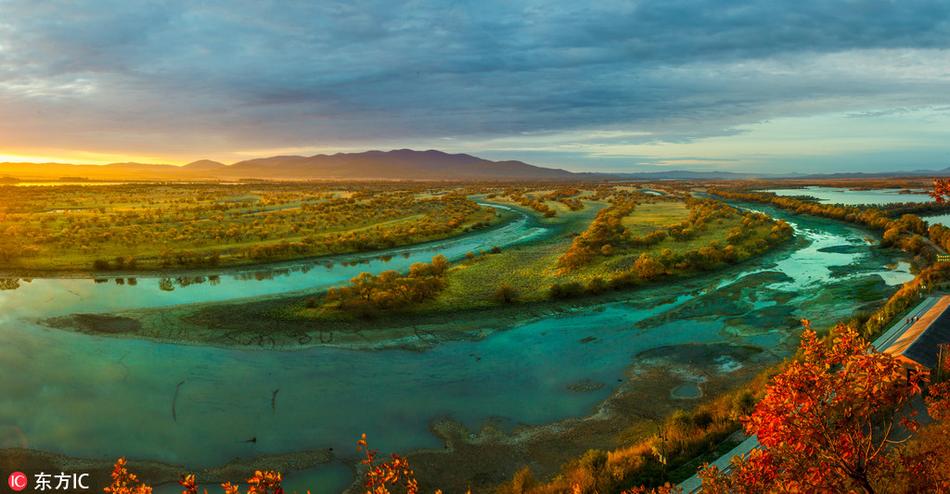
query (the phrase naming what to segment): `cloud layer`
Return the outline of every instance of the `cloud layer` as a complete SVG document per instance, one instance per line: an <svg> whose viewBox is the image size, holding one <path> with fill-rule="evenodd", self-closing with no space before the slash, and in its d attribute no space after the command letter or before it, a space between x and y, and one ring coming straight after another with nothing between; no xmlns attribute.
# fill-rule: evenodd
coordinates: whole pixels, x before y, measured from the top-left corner
<svg viewBox="0 0 950 494"><path fill-rule="evenodd" d="M0 152L98 157L106 155L156 156L174 160L207 155L232 160L252 154L414 146L518 157L580 169L690 163L703 166L788 168L807 161L792 148L765 152L749 138L767 142L783 119L817 119L864 120L869 143L884 135L916 135L924 117L950 131L945 109L950 103L950 3L939 1L855 1L802 0L795 3L667 0L582 2L212 1L62 1L0 0ZM893 166L950 165L950 144L914 141L928 151ZM825 156L847 162L859 151L828 141ZM903 141L884 151L906 150Z"/></svg>

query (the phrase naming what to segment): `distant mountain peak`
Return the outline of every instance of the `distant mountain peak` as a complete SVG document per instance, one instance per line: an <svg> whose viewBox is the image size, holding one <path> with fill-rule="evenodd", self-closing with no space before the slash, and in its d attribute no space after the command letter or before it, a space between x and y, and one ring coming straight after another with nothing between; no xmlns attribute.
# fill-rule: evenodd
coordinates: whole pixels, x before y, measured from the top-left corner
<svg viewBox="0 0 950 494"><path fill-rule="evenodd" d="M354 153L321 154L312 156L281 156L248 160L233 164L226 171L230 177L260 177L290 179L338 179L479 180L561 180L577 178L576 174L563 170L533 166L519 161L492 161L465 154L452 154L432 149L421 151L403 148L386 151L376 150Z"/></svg>
<svg viewBox="0 0 950 494"><path fill-rule="evenodd" d="M187 164L182 168L193 169L216 169L228 166L217 161L206 159L202 159Z"/></svg>

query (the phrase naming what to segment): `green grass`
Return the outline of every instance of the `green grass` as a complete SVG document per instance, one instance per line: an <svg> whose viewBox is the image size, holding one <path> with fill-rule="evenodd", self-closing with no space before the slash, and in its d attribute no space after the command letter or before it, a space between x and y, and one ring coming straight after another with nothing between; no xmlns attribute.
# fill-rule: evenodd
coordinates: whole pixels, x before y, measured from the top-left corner
<svg viewBox="0 0 950 494"><path fill-rule="evenodd" d="M670 249L673 253L678 254L694 251L713 243L725 244L725 239L729 230L740 225L742 221L740 217L716 220L704 230L692 238L685 240L678 240L668 237L660 243L648 247L628 249L617 255L602 257L596 257L594 262L568 274L568 280L585 282L595 277L608 277L612 274L622 271L632 265L635 260L643 253L656 256L665 249ZM758 227L751 237L764 237L770 232L770 227Z"/></svg>
<svg viewBox="0 0 950 494"><path fill-rule="evenodd" d="M624 218L623 224L634 236L640 236L681 223L689 217L689 209L682 201L660 201L652 203L639 204L631 214Z"/></svg>
<svg viewBox="0 0 950 494"><path fill-rule="evenodd" d="M505 249L499 254L483 254L472 260L463 261L454 265L446 276L447 286L436 299L411 309L412 312L442 311L469 308L487 307L495 305L493 297L498 286L508 283L520 293L519 300L541 300L546 297L549 284L548 272L560 256L570 245L574 234L583 232L599 210L607 206L603 202L585 201L585 208L578 211L567 211L552 218L542 218L534 211L500 200L492 199L493 202L510 204L533 216L554 231L550 237L535 243ZM289 313L308 318L325 319L339 319L339 312L334 315L321 308L308 309L303 307L294 307Z"/></svg>
<svg viewBox="0 0 950 494"><path fill-rule="evenodd" d="M686 240L668 238L656 245L639 248L632 248L611 256L598 256L590 264L566 274L557 269L557 260L570 245L572 239L565 234L551 241L509 249L498 254L489 254L453 267L447 277L447 287L435 300L417 308L421 311L470 309L495 305L494 295L499 285L508 284L518 292L518 300L525 302L547 300L551 285L575 281L585 285L595 278L609 279L613 275L627 270L642 253L657 255L664 249L669 249L675 253L694 251L715 242L724 243L729 230L741 225L742 219L739 215L730 218L715 220L693 238ZM682 202L662 201L657 203L639 205L630 218L630 227L648 231L682 222L690 212ZM764 238L770 231L770 226L760 226L752 233L751 238ZM593 214L575 214L573 221L583 218L589 222Z"/></svg>
<svg viewBox="0 0 950 494"><path fill-rule="evenodd" d="M595 256L590 263L567 273L558 268L558 259L570 246L575 235L584 231L599 211L608 205L587 201L583 210L564 212L553 218L538 219L556 231L546 239L532 243L504 249L496 254L486 253L454 264L445 276L446 286L434 299L401 311L404 315L437 313L497 307L496 292L503 284L514 288L517 302L526 303L549 300L551 285L575 282L585 286L596 277L606 281L619 274L629 271L637 258L644 253L657 257L666 249L678 254L693 252L714 243L725 245L729 230L742 225L743 217L739 214L711 221L690 239L679 240L669 237L655 245L627 248L608 256ZM639 205L624 222L630 230L646 233L681 223L689 216L690 209L680 200L660 200ZM290 314L311 319L338 319L340 314L332 315L319 308L308 309L299 306L288 309ZM755 226L743 242L750 242L769 236L771 224ZM685 276L695 274L696 270L692 269L685 272L674 272L672 276Z"/></svg>

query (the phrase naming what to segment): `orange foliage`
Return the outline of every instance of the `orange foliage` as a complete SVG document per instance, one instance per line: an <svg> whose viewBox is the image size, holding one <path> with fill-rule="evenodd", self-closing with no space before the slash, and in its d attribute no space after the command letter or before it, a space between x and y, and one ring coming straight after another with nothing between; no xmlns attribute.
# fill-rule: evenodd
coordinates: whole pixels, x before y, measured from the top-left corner
<svg viewBox="0 0 950 494"><path fill-rule="evenodd" d="M799 359L793 361L770 382L764 398L744 422L747 433L757 435L762 447L745 458L734 460L734 470L726 476L713 467L707 467L702 474L705 492L771 492L781 489L790 492L875 492L874 482L895 468L894 461L886 455L888 446L906 441L918 427L907 407L909 400L920 393L923 380L919 374L907 374L897 358L875 351L849 327L837 326L830 341L821 341L804 320L804 326Z"/></svg>
<svg viewBox="0 0 950 494"><path fill-rule="evenodd" d="M151 494L153 488L139 481L136 475L128 471L126 458L120 458L116 461L112 474L112 483L107 487L103 489L106 494ZM246 494L285 494L281 486L282 478L281 473L273 471L256 471L247 481L248 489ZM182 476L178 482L183 488L182 494L198 494L198 486L196 474L191 473ZM221 485L225 494L240 494L240 487L230 482L226 482Z"/></svg>
<svg viewBox="0 0 950 494"><path fill-rule="evenodd" d="M945 202L947 197L950 197L950 179L933 179L933 190L929 193L935 200L936 202L941 203Z"/></svg>
<svg viewBox="0 0 950 494"><path fill-rule="evenodd" d="M445 287L444 276L449 264L443 255L434 256L431 263L416 263L411 266L408 274L404 275L392 270L375 275L365 272L351 279L350 286L328 289L325 301L330 306L360 315L371 315L378 311L399 309L411 305L420 303L437 295Z"/></svg>
<svg viewBox="0 0 950 494"><path fill-rule="evenodd" d="M367 494L390 494L390 487L401 486L406 494L418 494L418 483L407 458L392 453L390 461L379 463L375 462L378 451L370 449L364 433L358 443L358 450L365 455L361 463L367 466L368 470L366 474L365 486Z"/></svg>
<svg viewBox="0 0 950 494"><path fill-rule="evenodd" d="M103 489L106 494L151 494L153 488L139 481L136 475L128 471L126 467L127 462L125 458L119 458L116 462L111 474L112 482L109 486Z"/></svg>

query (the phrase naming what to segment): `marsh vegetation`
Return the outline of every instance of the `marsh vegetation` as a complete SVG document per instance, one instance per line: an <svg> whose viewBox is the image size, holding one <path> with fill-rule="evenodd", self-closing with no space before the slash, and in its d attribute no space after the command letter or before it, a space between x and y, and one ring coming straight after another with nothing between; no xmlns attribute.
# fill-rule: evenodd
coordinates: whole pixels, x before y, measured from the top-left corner
<svg viewBox="0 0 950 494"><path fill-rule="evenodd" d="M546 240L506 249L494 248L471 253L444 273L437 292L408 304L387 305L389 309L405 313L447 312L496 306L599 295L609 291L627 289L665 279L687 276L739 263L788 240L792 234L790 225L759 213L742 211L719 201L696 199L678 190L659 196L626 186L601 186L586 188L577 187L553 190L523 188L497 191L474 190L499 203L518 205L537 215L554 233ZM290 308L291 313L303 318L334 319L373 314L364 310L339 311L347 305L338 303L337 290L323 302L317 294L301 306ZM355 277L347 290L357 290L364 280Z"/></svg>
<svg viewBox="0 0 950 494"><path fill-rule="evenodd" d="M96 272L202 268L280 261L333 254L377 250L449 237L493 224L500 219L494 209L481 206L451 189L412 184L247 183L243 184L125 184L101 186L26 187L0 186L0 270L27 272L64 270Z"/></svg>

